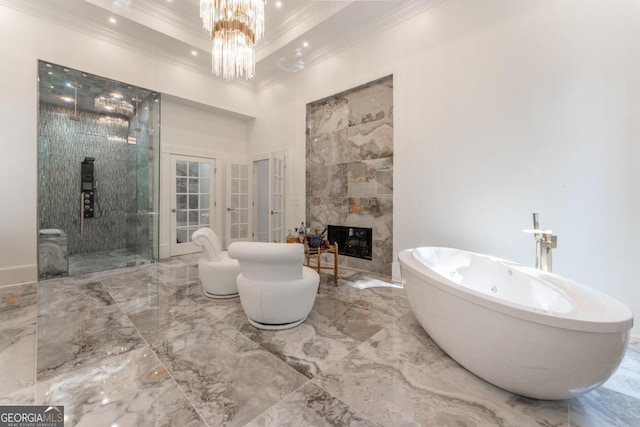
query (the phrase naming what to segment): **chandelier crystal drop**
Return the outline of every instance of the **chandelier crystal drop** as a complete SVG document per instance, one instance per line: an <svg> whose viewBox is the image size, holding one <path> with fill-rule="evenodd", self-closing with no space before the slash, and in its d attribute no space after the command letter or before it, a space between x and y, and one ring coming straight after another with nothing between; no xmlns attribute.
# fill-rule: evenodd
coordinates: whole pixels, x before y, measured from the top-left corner
<svg viewBox="0 0 640 427"><path fill-rule="evenodd" d="M203 27L210 33L212 41L212 70L216 76L222 76L226 81L243 76L247 79L252 78L255 72L255 63L254 46L257 40L261 39L264 34L264 12L266 0L200 0L200 15L203 21Z"/></svg>

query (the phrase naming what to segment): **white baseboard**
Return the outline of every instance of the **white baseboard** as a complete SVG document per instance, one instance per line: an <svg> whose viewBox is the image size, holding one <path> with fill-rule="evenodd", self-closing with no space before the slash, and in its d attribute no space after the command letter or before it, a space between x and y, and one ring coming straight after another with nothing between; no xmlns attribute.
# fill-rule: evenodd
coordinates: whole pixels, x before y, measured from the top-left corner
<svg viewBox="0 0 640 427"><path fill-rule="evenodd" d="M24 265L0 268L0 287L9 286L20 284L37 282L38 276L36 263L31 265Z"/></svg>
<svg viewBox="0 0 640 427"><path fill-rule="evenodd" d="M399 262L396 261L392 263L392 280L395 282L401 282L401 280L400 267Z"/></svg>

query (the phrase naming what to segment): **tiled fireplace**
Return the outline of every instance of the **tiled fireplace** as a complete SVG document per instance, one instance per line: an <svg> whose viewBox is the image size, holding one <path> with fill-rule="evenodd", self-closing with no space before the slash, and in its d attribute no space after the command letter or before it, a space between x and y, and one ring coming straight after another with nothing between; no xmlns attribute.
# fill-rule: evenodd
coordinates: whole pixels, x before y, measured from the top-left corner
<svg viewBox="0 0 640 427"><path fill-rule="evenodd" d="M340 256L340 264L359 269L390 275L393 253L392 238L393 190L393 82L392 75L342 93L308 104L307 110L306 163L306 220L312 230L321 230L330 225L336 225L355 229L371 229L371 254L367 257Z"/></svg>

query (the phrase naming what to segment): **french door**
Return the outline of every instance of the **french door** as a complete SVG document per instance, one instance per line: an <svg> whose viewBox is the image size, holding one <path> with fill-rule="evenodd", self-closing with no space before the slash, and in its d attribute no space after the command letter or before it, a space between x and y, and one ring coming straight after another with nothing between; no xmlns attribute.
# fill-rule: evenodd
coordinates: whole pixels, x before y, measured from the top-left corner
<svg viewBox="0 0 640 427"><path fill-rule="evenodd" d="M253 223L256 234L253 240L273 242L285 242L285 194L286 152L277 152L254 157L253 165L254 182L253 201Z"/></svg>
<svg viewBox="0 0 640 427"><path fill-rule="evenodd" d="M272 154L270 161L270 191L271 195L270 226L270 241L281 243L285 242L284 217L284 184L285 162L285 155Z"/></svg>
<svg viewBox="0 0 640 427"><path fill-rule="evenodd" d="M227 170L227 230L226 241L228 245L235 241L246 241L250 240L250 225L249 216L250 212L249 205L249 165L245 163L229 163Z"/></svg>
<svg viewBox="0 0 640 427"><path fill-rule="evenodd" d="M181 255L200 251L202 249L192 241L191 236L198 228L209 227L213 228L215 199L214 189L215 167L215 159L178 155L171 155L172 178L171 191L171 256Z"/></svg>

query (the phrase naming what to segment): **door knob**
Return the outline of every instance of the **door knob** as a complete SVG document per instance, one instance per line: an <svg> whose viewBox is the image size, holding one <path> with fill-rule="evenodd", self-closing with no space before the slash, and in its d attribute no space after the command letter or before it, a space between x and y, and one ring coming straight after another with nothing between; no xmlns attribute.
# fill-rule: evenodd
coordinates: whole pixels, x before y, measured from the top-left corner
<svg viewBox="0 0 640 427"><path fill-rule="evenodd" d="M229 212L234 211L234 208L232 208L228 207L227 210Z"/></svg>
<svg viewBox="0 0 640 427"><path fill-rule="evenodd" d="M172 213L176 213L177 211L178 210L174 208L170 211L172 211Z"/></svg>

